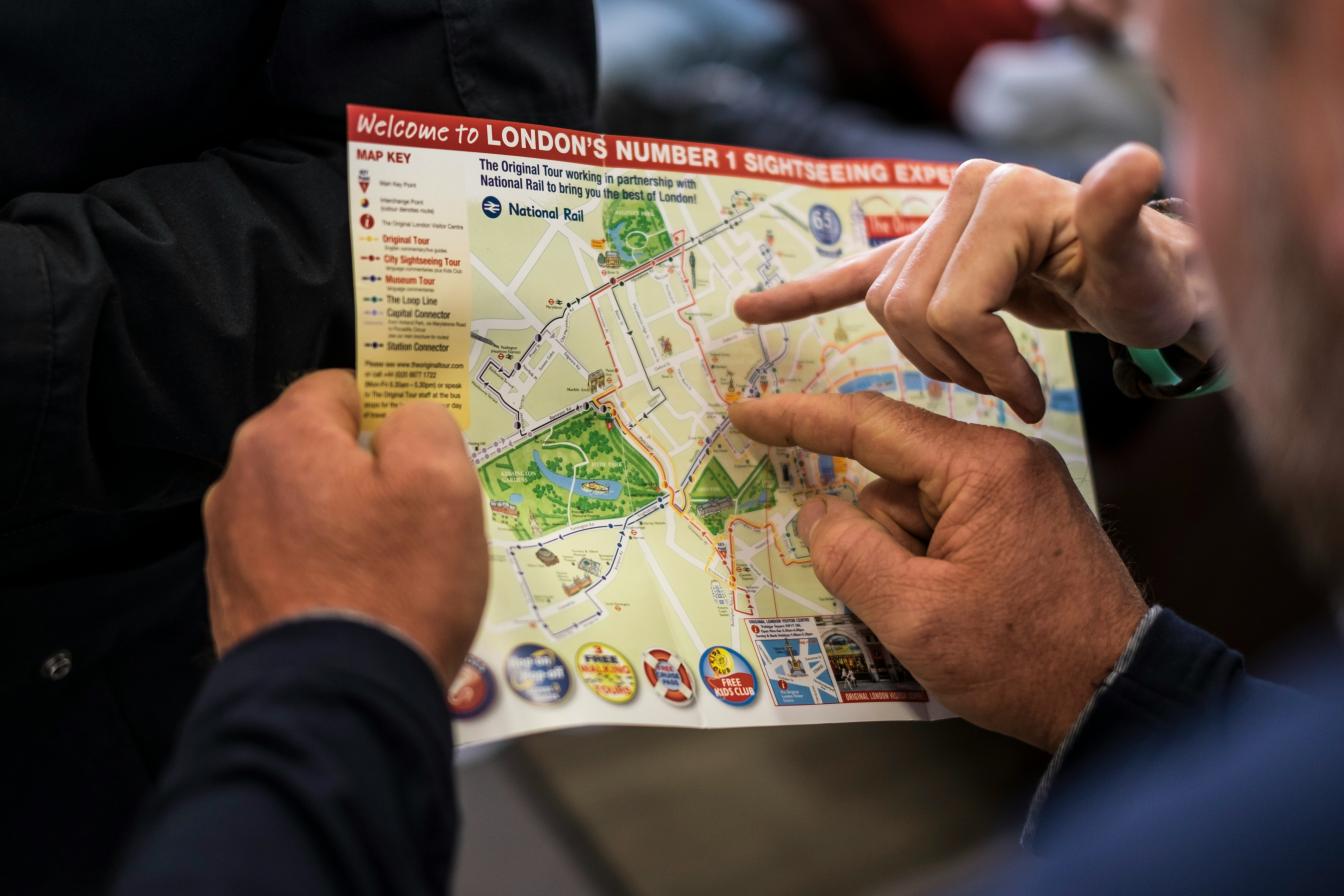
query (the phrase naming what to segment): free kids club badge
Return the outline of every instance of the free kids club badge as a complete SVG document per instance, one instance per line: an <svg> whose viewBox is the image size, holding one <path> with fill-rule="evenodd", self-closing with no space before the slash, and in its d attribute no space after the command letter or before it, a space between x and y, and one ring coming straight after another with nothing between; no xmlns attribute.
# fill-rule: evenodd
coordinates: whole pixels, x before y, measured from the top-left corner
<svg viewBox="0 0 1344 896"><path fill-rule="evenodd" d="M700 659L700 676L714 697L731 706L743 707L753 702L757 695L756 676L747 660L734 649L723 646L716 646L708 648Z"/></svg>

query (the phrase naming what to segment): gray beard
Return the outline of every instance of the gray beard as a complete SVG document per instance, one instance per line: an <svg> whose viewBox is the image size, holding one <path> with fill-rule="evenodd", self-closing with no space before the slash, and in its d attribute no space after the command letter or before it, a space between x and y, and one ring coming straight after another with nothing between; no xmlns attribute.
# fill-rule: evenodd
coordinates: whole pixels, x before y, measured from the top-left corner
<svg viewBox="0 0 1344 896"><path fill-rule="evenodd" d="M1344 289L1330 283L1323 266L1307 248L1314 244L1294 231L1301 217L1293 213L1288 192L1262 175L1245 182L1258 184L1263 194L1248 206L1262 210L1247 230L1254 244L1245 249L1258 257L1260 277L1229 305L1238 311L1227 320L1227 354L1235 381L1234 401L1268 497L1294 530L1304 561L1335 588L1337 610L1344 612L1344 540Z"/></svg>

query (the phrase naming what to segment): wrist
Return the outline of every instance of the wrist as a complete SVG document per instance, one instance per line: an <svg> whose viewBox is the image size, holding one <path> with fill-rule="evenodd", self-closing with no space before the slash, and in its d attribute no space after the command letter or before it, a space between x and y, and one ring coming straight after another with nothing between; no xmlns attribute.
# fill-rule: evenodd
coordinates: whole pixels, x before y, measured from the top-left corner
<svg viewBox="0 0 1344 896"><path fill-rule="evenodd" d="M1065 746L1075 730L1084 722L1097 693L1111 680L1127 667L1132 656L1158 609L1139 603L1118 614L1113 624L1096 627L1097 637L1081 662L1074 680L1077 686L1059 702L1043 739L1035 745L1054 755Z"/></svg>

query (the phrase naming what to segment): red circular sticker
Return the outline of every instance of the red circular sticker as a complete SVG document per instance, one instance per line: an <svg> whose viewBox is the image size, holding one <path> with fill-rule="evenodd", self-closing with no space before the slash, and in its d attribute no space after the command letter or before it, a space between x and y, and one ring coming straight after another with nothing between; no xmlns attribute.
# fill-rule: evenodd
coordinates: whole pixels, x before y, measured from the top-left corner
<svg viewBox="0 0 1344 896"><path fill-rule="evenodd" d="M448 701L451 714L457 719L468 719L480 715L492 705L496 689L493 675L483 661L469 653L449 689Z"/></svg>
<svg viewBox="0 0 1344 896"><path fill-rule="evenodd" d="M678 656L663 648L652 648L644 653L642 660L643 673L651 688L659 697L671 704L682 707L690 705L694 701L695 693L693 679L688 667Z"/></svg>

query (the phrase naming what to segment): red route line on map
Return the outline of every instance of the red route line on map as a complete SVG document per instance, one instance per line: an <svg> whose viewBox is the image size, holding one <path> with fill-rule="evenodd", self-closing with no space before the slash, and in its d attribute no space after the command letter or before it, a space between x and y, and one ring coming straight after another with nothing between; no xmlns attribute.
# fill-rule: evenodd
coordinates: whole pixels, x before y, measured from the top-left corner
<svg viewBox="0 0 1344 896"><path fill-rule="evenodd" d="M712 552L706 561L705 570L716 555L721 557L716 539L675 503L676 492L657 457L649 453L612 407L613 419L629 437L634 446L657 466L663 486L669 493L669 507L687 522L693 531L710 546ZM798 561L789 561L778 541L778 534L771 523L760 527L741 517L735 517L729 523L726 530L728 545L728 584L733 596L733 609L743 615L754 615L750 603L746 611L739 609L737 599L735 548L732 526L739 522L759 531L767 531L767 543L771 532L775 535L775 547L785 565L808 565ZM676 316L690 331L694 339L709 381L718 398L725 405L729 403L719 388L696 328L682 313L698 304L693 287L685 274L686 254L684 248L679 254L678 272L692 301L676 309ZM597 299L605 289L591 295L591 306L598 321L608 352L618 376L619 386L598 396L594 400L607 397L624 385L611 346L609 336L597 307ZM614 287L625 282L651 263L644 263L611 284L614 293ZM775 594L773 579L773 560L767 552L769 571L767 581ZM680 229L672 235L678 245L682 245L686 231ZM867 340L870 336L856 341L851 346ZM830 348L839 348L830 343ZM778 611L776 594L776 616ZM871 334L877 336L886 334Z"/></svg>
<svg viewBox="0 0 1344 896"><path fill-rule="evenodd" d="M729 403L719 388L708 359L704 351L697 328L681 313L699 304L692 285L688 280L685 273L686 257L686 251L679 253L678 271L680 275L687 293L692 298L689 303L676 309L676 317L690 330L702 359L708 379L717 396L725 405ZM684 240L685 230L679 230L672 236L679 244Z"/></svg>
<svg viewBox="0 0 1344 896"><path fill-rule="evenodd" d="M776 586L773 580L773 559L769 552L772 547L778 552L785 566L811 566L811 561L789 560L779 539L779 533L774 524L768 522L763 525L758 525L741 516L735 516L728 521L726 531L728 535L730 562L732 569L730 583L733 589L733 606L735 611L743 615L755 615L755 609L750 603L747 610L738 609L737 602L735 544L731 529L739 523L759 532L766 532L768 571L766 581L770 585L775 601L776 616L778 614Z"/></svg>

